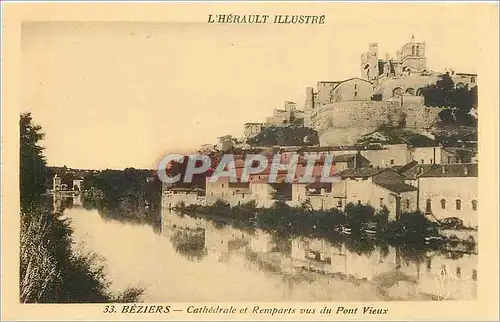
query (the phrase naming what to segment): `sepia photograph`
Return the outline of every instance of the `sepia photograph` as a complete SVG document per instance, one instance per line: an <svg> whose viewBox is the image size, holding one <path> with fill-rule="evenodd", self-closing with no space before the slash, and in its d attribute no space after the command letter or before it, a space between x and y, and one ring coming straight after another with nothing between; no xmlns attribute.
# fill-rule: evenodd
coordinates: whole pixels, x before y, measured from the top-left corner
<svg viewBox="0 0 500 322"><path fill-rule="evenodd" d="M160 4L154 19L109 19L56 19L26 19L18 23L18 110L8 107L16 118L18 169L18 216L9 213L19 223L18 248L18 304L100 304L99 313L129 313L138 318L181 312L193 320L207 314L241 314L231 318L284 318L299 313L307 319L322 314L338 319L368 316L382 318L390 312L385 303L475 303L480 297L479 283L489 283L478 259L491 247L497 248L498 233L485 240L482 229L492 225L484 218L497 216L496 203L484 197L478 175L496 179L496 170L483 166L483 125L498 107L497 98L485 99L486 86L499 85L482 73L485 41L479 25L485 11L497 22L496 4L393 4L315 3L311 6L247 4L243 9L207 4ZM333 303L329 305L287 307L287 303ZM187 12L192 14L173 14L180 6Z"/></svg>

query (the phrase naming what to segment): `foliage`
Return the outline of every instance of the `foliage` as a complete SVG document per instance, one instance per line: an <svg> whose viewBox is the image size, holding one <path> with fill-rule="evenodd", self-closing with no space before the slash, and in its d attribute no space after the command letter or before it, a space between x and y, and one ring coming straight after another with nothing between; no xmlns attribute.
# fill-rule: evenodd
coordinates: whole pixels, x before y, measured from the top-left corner
<svg viewBox="0 0 500 322"><path fill-rule="evenodd" d="M53 213L51 209L44 205L41 195L43 191L43 182L47 172L43 150L37 143L43 138L40 126L32 125L31 113L21 114L20 127L20 189L21 201L20 224L20 271L19 280L20 302L25 303L74 303L97 302L112 302L117 299L108 291L109 283L106 279L103 265L96 254L83 252L75 248L71 229L68 220L60 218L60 213ZM124 292L128 301L137 301L141 291L137 289Z"/></svg>
<svg viewBox="0 0 500 322"><path fill-rule="evenodd" d="M272 126L266 127L258 134L255 137L248 139L247 143L253 146L268 146L266 147L275 146L313 146L319 144L319 140L318 133L314 130L310 128L292 125L284 127Z"/></svg>
<svg viewBox="0 0 500 322"><path fill-rule="evenodd" d="M346 213L347 221L350 227L355 231L359 231L363 224L370 222L374 220L374 216L375 210L374 208L368 205L355 205L352 203L346 204Z"/></svg>
<svg viewBox="0 0 500 322"><path fill-rule="evenodd" d="M186 258L191 261L200 261L207 255L207 251L205 247L205 241L204 236L196 233L177 231L170 239L176 251L176 252L180 254Z"/></svg>
<svg viewBox="0 0 500 322"><path fill-rule="evenodd" d="M387 225L389 221L389 213L390 213L387 207L384 205L382 208L382 209L377 210L374 217L374 222L376 222L380 228Z"/></svg>
<svg viewBox="0 0 500 322"><path fill-rule="evenodd" d="M446 123L456 123L464 125L477 125L477 120L470 114L471 108L477 108L478 99L477 86L475 86L470 89L467 87L456 87L448 72L440 76L440 78L435 85L429 85L423 88L424 104L427 106L450 108L457 108L454 112L448 109L442 111L440 114L442 121Z"/></svg>
<svg viewBox="0 0 500 322"><path fill-rule="evenodd" d="M31 113L25 113L20 115L20 179L21 205L23 206L30 202L36 201L44 191L44 187L46 168L46 160L43 154L44 148L40 145L40 141L44 138L44 133L41 132L41 126L34 124Z"/></svg>
<svg viewBox="0 0 500 322"><path fill-rule="evenodd" d="M105 267L99 257L93 253L84 252L78 249L74 249L74 243L72 239L72 232L68 220L59 218L48 209L37 206L33 206L25 209L21 214L20 267L20 300L24 303L92 303L113 302L116 298L108 291L109 283L105 275ZM137 301L141 293L138 289L132 293L127 289L129 300ZM135 297L130 296L135 293Z"/></svg>
<svg viewBox="0 0 500 322"><path fill-rule="evenodd" d="M415 147L436 146L438 142L424 135L412 132L412 131L404 129L395 128L387 126L381 126L375 131L369 134L363 136L357 141L356 145L388 144L403 144L405 143Z"/></svg>
<svg viewBox="0 0 500 322"><path fill-rule="evenodd" d="M153 172L150 170L127 168L123 171L117 170L107 170L84 177L83 185L85 189L83 195L86 209L94 207L98 209L100 214L107 218L129 221L142 221L150 223L155 223L159 221L159 216L161 189L161 181L157 180L149 181L146 179L153 176Z"/></svg>

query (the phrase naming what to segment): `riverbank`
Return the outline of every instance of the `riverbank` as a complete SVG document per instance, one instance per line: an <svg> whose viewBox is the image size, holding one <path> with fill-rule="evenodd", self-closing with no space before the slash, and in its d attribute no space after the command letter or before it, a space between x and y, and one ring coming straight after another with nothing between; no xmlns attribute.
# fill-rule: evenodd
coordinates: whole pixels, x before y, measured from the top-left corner
<svg viewBox="0 0 500 322"><path fill-rule="evenodd" d="M20 302L25 303L104 303L127 302L138 302L144 290L133 287L117 294L113 293L109 290L110 283L105 273L105 266L96 253L82 251L80 245L75 242L69 220L64 218L62 210L56 212L41 201L21 210L20 251Z"/></svg>
<svg viewBox="0 0 500 322"><path fill-rule="evenodd" d="M372 248L376 245L404 246L413 249L431 249L469 253L475 253L477 246L476 239L470 233L471 229L441 231L439 225L426 219L422 212L402 213L400 220L388 221L388 213L385 209L376 212L371 206L349 204L346 208L346 213L336 209L328 211L316 211L303 207L291 207L281 202L276 202L272 208L258 208L254 201L231 208L226 202L218 201L211 206L193 205L186 206L181 202L173 209L182 214L197 218L204 218L212 221L219 225L229 225L242 230L250 231L258 228L278 236L289 237L295 237L299 236L326 239L334 244L345 243L356 249Z"/></svg>

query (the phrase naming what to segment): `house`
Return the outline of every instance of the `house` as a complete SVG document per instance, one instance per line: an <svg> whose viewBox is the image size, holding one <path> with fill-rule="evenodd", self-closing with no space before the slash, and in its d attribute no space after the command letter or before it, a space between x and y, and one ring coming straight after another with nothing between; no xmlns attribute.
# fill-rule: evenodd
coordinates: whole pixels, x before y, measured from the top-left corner
<svg viewBox="0 0 500 322"><path fill-rule="evenodd" d="M325 155L330 155L359 154L368 160L371 165L375 167L390 167L396 165L404 165L411 161L411 155L407 144L395 144L387 145L374 144L370 145L348 146L311 147L305 147L297 151L301 154L315 152L322 156Z"/></svg>
<svg viewBox="0 0 500 322"><path fill-rule="evenodd" d="M468 163L470 164L450 164L436 165L419 175L418 179L419 199L419 208L427 214L439 220L450 217L457 217L464 221L464 225L471 227L477 227L478 223L477 211L478 207L478 164Z"/></svg>
<svg viewBox="0 0 500 322"><path fill-rule="evenodd" d="M423 147L409 147L410 153L410 157L412 161L416 161L421 164L441 164L446 153L441 146L425 146ZM443 151L445 152L443 155Z"/></svg>
<svg viewBox="0 0 500 322"><path fill-rule="evenodd" d="M344 209L348 203L359 204L366 204L372 206L377 210L385 207L389 210L391 219L397 219L402 212L416 211L417 207L417 188L409 184L405 183L405 177L395 170L388 168L362 168L360 169L348 169L343 171L339 174L341 181L332 184L332 190L331 195L337 202L337 207Z"/></svg>
<svg viewBox="0 0 500 322"><path fill-rule="evenodd" d="M175 187L163 190L162 197L162 207L170 209L176 206L182 202L187 206L189 205L196 204L204 205L205 203L204 191L202 189L194 188L185 188Z"/></svg>
<svg viewBox="0 0 500 322"><path fill-rule="evenodd" d="M77 179L73 179L73 185L72 183L73 190L80 191L82 190L83 180L84 179L78 178Z"/></svg>

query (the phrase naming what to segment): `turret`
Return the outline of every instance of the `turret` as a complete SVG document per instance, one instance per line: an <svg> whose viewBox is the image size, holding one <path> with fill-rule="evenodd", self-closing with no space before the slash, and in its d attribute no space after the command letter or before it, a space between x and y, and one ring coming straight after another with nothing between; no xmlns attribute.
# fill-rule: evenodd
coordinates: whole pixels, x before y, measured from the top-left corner
<svg viewBox="0 0 500 322"><path fill-rule="evenodd" d="M305 113L309 113L313 110L314 106L314 91L313 87L307 87L306 90L306 98L304 106L304 111Z"/></svg>

